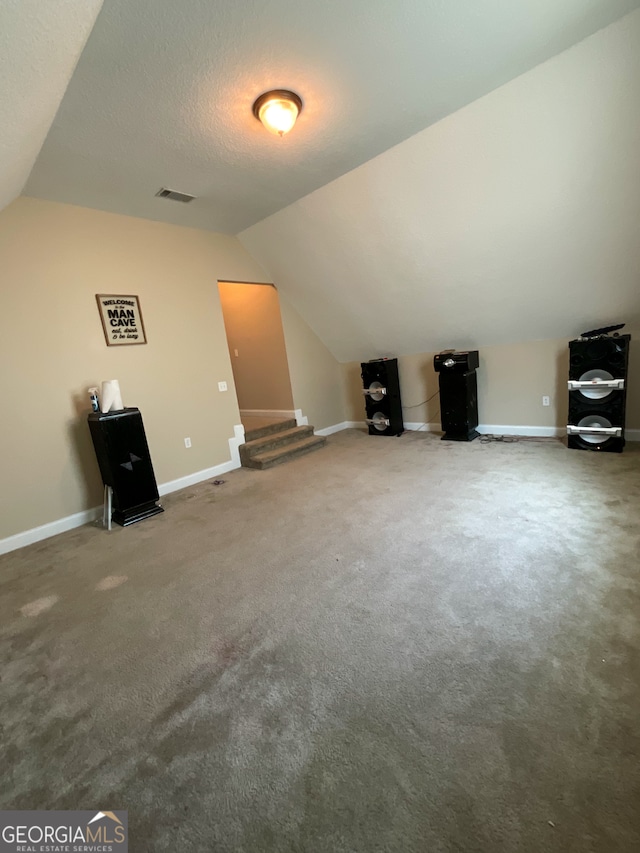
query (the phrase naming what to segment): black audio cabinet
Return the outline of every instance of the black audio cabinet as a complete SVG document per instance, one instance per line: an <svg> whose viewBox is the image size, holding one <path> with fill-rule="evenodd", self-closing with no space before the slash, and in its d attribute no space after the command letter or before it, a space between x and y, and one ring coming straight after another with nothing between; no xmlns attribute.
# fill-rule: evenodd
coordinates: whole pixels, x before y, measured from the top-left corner
<svg viewBox="0 0 640 853"><path fill-rule="evenodd" d="M361 364L361 373L365 400L366 418L370 435L400 435L404 430L397 358L372 360Z"/></svg>
<svg viewBox="0 0 640 853"><path fill-rule="evenodd" d="M441 412L441 423L444 434L441 440L470 441L479 435L477 430L478 422L477 383L476 369L479 364L479 351L467 351L463 352L445 351L434 356L434 368L439 375L439 381Z"/></svg>
<svg viewBox="0 0 640 853"><path fill-rule="evenodd" d="M122 410L107 413L93 412L88 415L88 422L103 482L112 488L113 495L113 520L123 527L164 511L157 503L159 495L141 414L138 408L126 408Z"/></svg>
<svg viewBox="0 0 640 853"><path fill-rule="evenodd" d="M624 432L630 335L602 335L590 338L579 338L569 342L570 361L569 365L568 446L575 449L610 452L621 452L625 444Z"/></svg>

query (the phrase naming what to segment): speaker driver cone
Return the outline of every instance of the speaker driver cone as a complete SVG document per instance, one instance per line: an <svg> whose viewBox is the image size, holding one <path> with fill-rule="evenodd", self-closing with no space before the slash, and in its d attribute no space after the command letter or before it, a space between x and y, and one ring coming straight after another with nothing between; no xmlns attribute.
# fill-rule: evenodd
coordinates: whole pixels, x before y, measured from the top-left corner
<svg viewBox="0 0 640 853"><path fill-rule="evenodd" d="M383 432L387 429L389 424L388 419L383 413L377 412L373 414L372 419L374 428L382 432Z"/></svg>
<svg viewBox="0 0 640 853"><path fill-rule="evenodd" d="M603 400L612 394L612 390L607 388L599 388L595 386L591 388L583 388L579 389L579 393L584 397L593 400ZM610 381L614 379L613 375L607 371L602 369L593 369L585 372L579 377L579 381L583 382L587 382L599 379L605 381Z"/></svg>
<svg viewBox="0 0 640 853"><path fill-rule="evenodd" d="M375 402L379 402L384 399L385 394L384 391L384 387L379 381L375 381L370 384L368 389L369 393L369 398Z"/></svg>
<svg viewBox="0 0 640 853"><path fill-rule="evenodd" d="M611 428L612 426L611 422L606 418L598 415L588 415L580 420L576 426L579 428L581 427L592 428ZM584 441L591 444L601 444L606 438L601 435L597 435L588 433L579 433L579 437Z"/></svg>

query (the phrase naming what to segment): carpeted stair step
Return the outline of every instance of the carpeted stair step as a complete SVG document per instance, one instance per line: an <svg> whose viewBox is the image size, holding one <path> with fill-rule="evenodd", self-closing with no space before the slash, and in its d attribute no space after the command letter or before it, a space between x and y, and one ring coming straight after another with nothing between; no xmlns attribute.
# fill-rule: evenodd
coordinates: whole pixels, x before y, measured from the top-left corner
<svg viewBox="0 0 640 853"><path fill-rule="evenodd" d="M262 451L249 456L242 462L243 466L259 469L266 469L298 457L314 450L318 449L326 444L326 438L322 436L317 436L312 433L298 440L290 441L271 449Z"/></svg>
<svg viewBox="0 0 640 853"><path fill-rule="evenodd" d="M276 432L272 432L261 437L245 442L245 444L240 446L240 455L244 465L244 460L249 458L257 454L300 440L313 434L313 426L295 426Z"/></svg>
<svg viewBox="0 0 640 853"><path fill-rule="evenodd" d="M245 431L245 442L249 443L264 436L296 427L296 420L292 418L290 419L276 421L265 426Z"/></svg>

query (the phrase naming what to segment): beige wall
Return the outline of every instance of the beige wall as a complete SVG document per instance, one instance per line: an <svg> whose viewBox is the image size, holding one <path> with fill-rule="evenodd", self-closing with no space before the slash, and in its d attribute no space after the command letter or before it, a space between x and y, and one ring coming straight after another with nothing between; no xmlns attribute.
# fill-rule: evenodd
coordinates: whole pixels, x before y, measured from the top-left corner
<svg viewBox="0 0 640 853"><path fill-rule="evenodd" d="M493 346L480 349L480 366L478 373L479 420L481 424L508 426L563 427L567 422L568 338ZM427 405L413 406L431 397L438 391L438 378L433 368L434 352L402 356L398 359L403 407L407 407L404 412L404 422L440 424L439 400L437 396ZM640 345L634 342L640 335L632 333L627 401L627 429L640 429ZM360 364L355 361L342 365L347 397L347 420L364 421L364 406L361 390ZM550 396L551 406L542 407L542 395Z"/></svg>
<svg viewBox="0 0 640 853"><path fill-rule="evenodd" d="M293 410L293 402L281 315L277 291L273 285L219 282L219 291L238 402L240 410Z"/></svg>
<svg viewBox="0 0 640 853"><path fill-rule="evenodd" d="M322 429L343 422L346 418L346 393L343 381L341 366L327 348L295 310L287 299L280 292L280 303L295 409L301 409L303 414L316 429Z"/></svg>
<svg viewBox="0 0 640 853"><path fill-rule="evenodd" d="M264 273L233 237L22 197L0 213L0 297L3 321L0 342L3 451L0 460L0 539L102 503L101 485L85 418L89 409L86 389L104 379L118 378L125 404L141 408L159 484L230 460L228 440L239 417L217 286L217 279L264 280ZM99 293L138 294L149 342L147 346L106 347L94 294ZM227 380L229 392L219 393L217 381ZM183 447L186 435L192 439L191 450Z"/></svg>

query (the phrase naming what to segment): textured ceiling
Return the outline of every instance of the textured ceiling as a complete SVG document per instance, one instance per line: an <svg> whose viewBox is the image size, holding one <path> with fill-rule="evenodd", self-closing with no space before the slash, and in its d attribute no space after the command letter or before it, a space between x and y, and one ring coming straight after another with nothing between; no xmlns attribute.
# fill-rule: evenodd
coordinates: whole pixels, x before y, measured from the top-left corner
<svg viewBox="0 0 640 853"><path fill-rule="evenodd" d="M571 337L585 330L619 322L640 326L640 13L637 11L238 235L240 239L339 360L359 361L377 357L541 339Z"/></svg>
<svg viewBox="0 0 640 853"><path fill-rule="evenodd" d="M24 192L30 195L143 217L233 233L254 224L561 51L640 5L640 0L362 0L269 0L106 0ZM251 114L252 101L264 90L277 87L295 89L306 104L295 130L282 140L265 132ZM153 198L162 185L198 196L198 201L183 205ZM67 47L75 38L72 26L59 41ZM14 0L14 6L35 5L35 0ZM59 7L82 5L61 1Z"/></svg>
<svg viewBox="0 0 640 853"><path fill-rule="evenodd" d="M0 5L0 209L6 206L21 192L58 108L77 61L102 4L102 0L24 0L1 0Z"/></svg>

